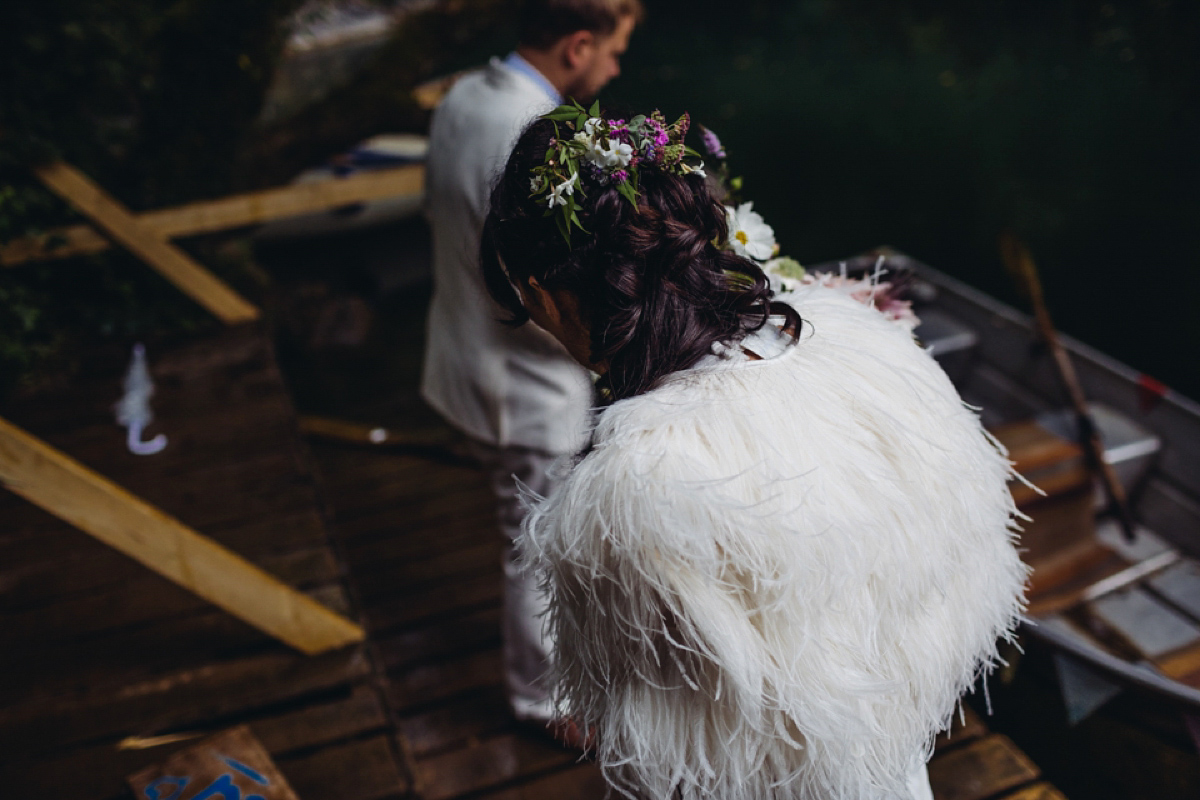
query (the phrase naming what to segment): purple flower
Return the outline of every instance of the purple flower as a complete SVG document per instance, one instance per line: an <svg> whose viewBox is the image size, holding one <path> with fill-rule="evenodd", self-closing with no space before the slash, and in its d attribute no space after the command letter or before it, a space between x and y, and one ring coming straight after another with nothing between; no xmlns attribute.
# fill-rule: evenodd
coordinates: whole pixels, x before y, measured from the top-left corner
<svg viewBox="0 0 1200 800"><path fill-rule="evenodd" d="M629 176L627 171L623 169L614 171L611 177L615 182L619 183L623 182L627 180Z"/></svg>
<svg viewBox="0 0 1200 800"><path fill-rule="evenodd" d="M720 159L724 159L727 155L717 135L711 130L701 126L703 142L708 154Z"/></svg>

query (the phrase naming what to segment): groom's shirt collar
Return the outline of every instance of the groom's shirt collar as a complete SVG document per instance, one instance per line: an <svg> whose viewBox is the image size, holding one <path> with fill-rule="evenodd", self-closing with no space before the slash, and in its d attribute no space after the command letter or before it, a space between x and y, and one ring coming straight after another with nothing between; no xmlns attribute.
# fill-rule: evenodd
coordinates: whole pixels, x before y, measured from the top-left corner
<svg viewBox="0 0 1200 800"><path fill-rule="evenodd" d="M544 75L518 53L514 51L507 56L503 62L506 66L525 75L534 81L556 105L563 104L563 97Z"/></svg>

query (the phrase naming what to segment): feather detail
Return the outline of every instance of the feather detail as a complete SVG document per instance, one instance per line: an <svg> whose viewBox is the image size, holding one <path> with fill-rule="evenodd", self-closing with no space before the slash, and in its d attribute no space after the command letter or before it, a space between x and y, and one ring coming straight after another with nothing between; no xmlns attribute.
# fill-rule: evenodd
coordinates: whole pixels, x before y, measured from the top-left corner
<svg viewBox="0 0 1200 800"><path fill-rule="evenodd" d="M530 567L539 571L552 600L548 621L557 642L553 675L560 711L598 734L597 758L613 788L629 797L859 800L909 797L906 782L930 755L935 734L947 727L960 695L997 662L996 639L1011 637L1022 612L1026 570L1015 549L1015 510L1006 484L1012 469L934 361L907 333L874 311L827 287L807 286L788 296L806 322L801 341L774 360L708 365L671 376L649 393L613 404L599 419L594 447L555 493L532 509L519 545Z"/></svg>

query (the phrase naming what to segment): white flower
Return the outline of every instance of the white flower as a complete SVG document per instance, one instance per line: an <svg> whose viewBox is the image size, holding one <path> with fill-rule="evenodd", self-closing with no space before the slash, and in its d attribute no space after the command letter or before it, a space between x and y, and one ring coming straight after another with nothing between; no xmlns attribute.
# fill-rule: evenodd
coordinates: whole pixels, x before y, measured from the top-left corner
<svg viewBox="0 0 1200 800"><path fill-rule="evenodd" d="M692 174L702 178L706 178L703 162L702 162L697 166L691 166L681 161L680 165L682 168L683 174L687 175Z"/></svg>
<svg viewBox="0 0 1200 800"><path fill-rule="evenodd" d="M535 177L530 178L530 189L531 193L537 193L539 186L539 180Z"/></svg>
<svg viewBox="0 0 1200 800"><path fill-rule="evenodd" d="M758 213L752 210L752 202L747 202L735 208L726 205L730 246L736 254L760 261L768 259L774 255L776 248L776 243L773 230Z"/></svg>
<svg viewBox="0 0 1200 800"><path fill-rule="evenodd" d="M590 150L596 145L597 139L598 127L602 124L603 120L594 117L587 120L584 124L583 129L579 131L574 135L573 139L583 145Z"/></svg>
<svg viewBox="0 0 1200 800"><path fill-rule="evenodd" d="M632 147L628 144L614 140L610 140L609 145L605 147L600 140L591 140L585 157L599 168L606 170L620 169L625 167L630 163L633 153Z"/></svg>
<svg viewBox="0 0 1200 800"><path fill-rule="evenodd" d="M558 206L566 206L567 202L564 195L573 195L574 188L578 178L578 173L573 173L569 179L552 188L548 201L548 207L552 209Z"/></svg>
<svg viewBox="0 0 1200 800"><path fill-rule="evenodd" d="M607 162L607 166L621 169L627 166L631 162L633 151L631 145L614 140L610 140L609 148L605 152L605 157Z"/></svg>

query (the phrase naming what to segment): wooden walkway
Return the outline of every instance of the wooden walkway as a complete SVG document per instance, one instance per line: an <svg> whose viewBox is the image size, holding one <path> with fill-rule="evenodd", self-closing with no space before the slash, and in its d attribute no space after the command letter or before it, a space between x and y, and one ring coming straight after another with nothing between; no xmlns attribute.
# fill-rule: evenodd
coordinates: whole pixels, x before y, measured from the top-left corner
<svg viewBox="0 0 1200 800"><path fill-rule="evenodd" d="M367 647L358 646L315 657L302 656L6 490L0 490L0 718L0 796L102 800L130 795L123 779L141 767L161 761L197 736L247 722L304 800L392 800L410 795L411 781ZM82 379L6 405L1 415L335 610L352 615L339 562L329 544L317 483L306 451L297 438L294 413L265 334L250 324L181 347L150 346L156 422L149 433L166 432L169 446L155 457L132 456L124 447L125 433L112 419L129 353L100 348L89 354Z"/></svg>

